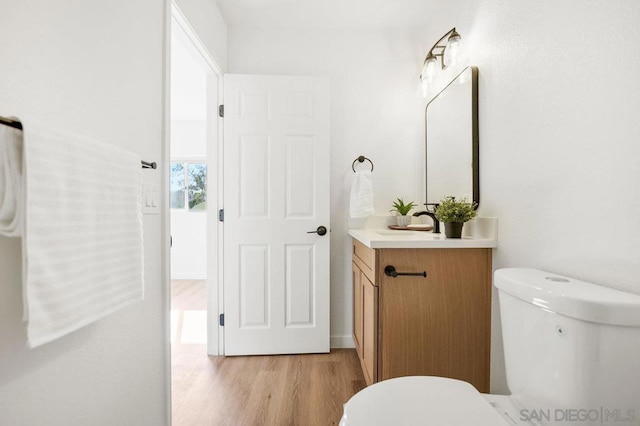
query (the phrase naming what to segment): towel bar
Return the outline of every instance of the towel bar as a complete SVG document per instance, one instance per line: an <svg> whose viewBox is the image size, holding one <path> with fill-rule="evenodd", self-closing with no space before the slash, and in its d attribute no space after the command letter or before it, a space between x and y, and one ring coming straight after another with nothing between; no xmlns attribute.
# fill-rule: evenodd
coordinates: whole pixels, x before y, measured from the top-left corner
<svg viewBox="0 0 640 426"><path fill-rule="evenodd" d="M2 124L16 129L23 130L22 122L0 116L0 124ZM157 162L151 162L141 161L141 165L143 169L157 169Z"/></svg>

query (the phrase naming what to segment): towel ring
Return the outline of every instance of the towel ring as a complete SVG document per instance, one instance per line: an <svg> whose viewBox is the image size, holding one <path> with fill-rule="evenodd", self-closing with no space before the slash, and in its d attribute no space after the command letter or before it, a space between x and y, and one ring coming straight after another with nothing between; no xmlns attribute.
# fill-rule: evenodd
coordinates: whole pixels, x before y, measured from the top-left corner
<svg viewBox="0 0 640 426"><path fill-rule="evenodd" d="M366 157L361 155L354 160L352 164L352 169L355 174L355 166L356 162L358 162L362 163L366 160L367 162L368 160L371 165L371 171L375 170L374 169L374 166L371 160Z"/></svg>

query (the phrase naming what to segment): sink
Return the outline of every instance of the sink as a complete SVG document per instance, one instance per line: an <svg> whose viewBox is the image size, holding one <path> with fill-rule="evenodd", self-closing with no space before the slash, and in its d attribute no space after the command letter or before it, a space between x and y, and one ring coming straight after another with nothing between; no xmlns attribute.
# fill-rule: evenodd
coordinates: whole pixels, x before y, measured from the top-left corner
<svg viewBox="0 0 640 426"><path fill-rule="evenodd" d="M374 232L379 235L384 236L392 236L396 238L407 238L411 237L412 238L419 237L427 239L432 239L436 236L432 232L418 231L396 230L375 230Z"/></svg>
<svg viewBox="0 0 640 426"><path fill-rule="evenodd" d="M391 235L395 236L408 235L416 235L422 233L422 231L417 231L395 230L376 230L374 232L380 235L387 236Z"/></svg>

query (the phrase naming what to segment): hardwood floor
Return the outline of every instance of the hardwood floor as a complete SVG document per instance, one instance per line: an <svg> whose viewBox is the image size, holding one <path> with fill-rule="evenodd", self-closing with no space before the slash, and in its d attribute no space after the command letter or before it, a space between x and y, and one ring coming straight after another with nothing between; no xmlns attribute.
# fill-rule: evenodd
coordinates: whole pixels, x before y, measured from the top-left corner
<svg viewBox="0 0 640 426"><path fill-rule="evenodd" d="M354 349L336 349L327 354L235 357L208 357L205 344L184 344L179 341L172 343L172 417L174 426L225 425L278 425L338 425L342 412L342 405L354 394L365 387L364 378ZM184 302L189 299L194 302L200 300L203 290L194 290L198 285L181 284L172 289L183 296L172 297L172 308L174 299L180 310L195 310L200 307Z"/></svg>
<svg viewBox="0 0 640 426"><path fill-rule="evenodd" d="M172 310L202 310L206 311L206 280L173 280L171 283L171 306Z"/></svg>

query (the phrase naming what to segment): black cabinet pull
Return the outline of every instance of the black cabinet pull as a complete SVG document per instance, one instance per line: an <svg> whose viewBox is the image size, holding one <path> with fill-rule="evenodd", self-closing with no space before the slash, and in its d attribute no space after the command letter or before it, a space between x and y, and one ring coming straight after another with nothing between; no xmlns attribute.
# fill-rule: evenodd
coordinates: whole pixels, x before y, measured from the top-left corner
<svg viewBox="0 0 640 426"><path fill-rule="evenodd" d="M384 270L385 275L389 276L394 278L400 276L421 276L425 278L427 277L427 273L426 271L420 272L397 272L394 266L391 265L387 265Z"/></svg>

